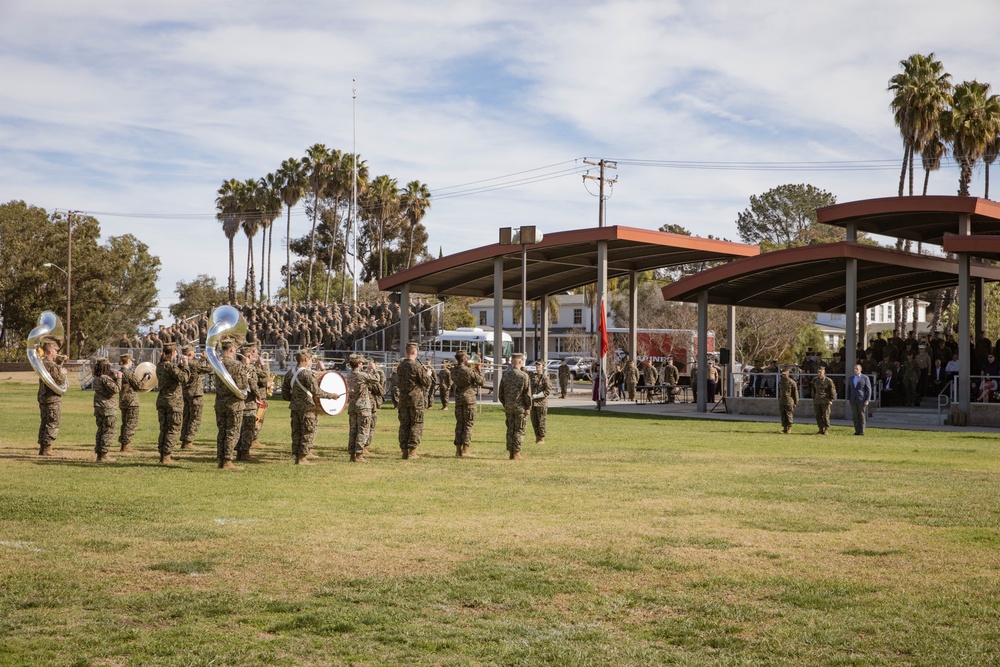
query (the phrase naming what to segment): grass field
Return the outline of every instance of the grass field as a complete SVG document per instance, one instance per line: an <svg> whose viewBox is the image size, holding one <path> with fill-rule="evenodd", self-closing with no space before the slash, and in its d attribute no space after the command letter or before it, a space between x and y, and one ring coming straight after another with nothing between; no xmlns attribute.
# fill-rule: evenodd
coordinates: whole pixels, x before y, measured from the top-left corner
<svg viewBox="0 0 1000 667"><path fill-rule="evenodd" d="M525 445L526 461L506 461L502 412L488 405L477 419L473 460L453 458L453 412L428 411L421 460L399 460L393 410L381 412L374 454L366 465L347 463L345 415L321 419L317 467L292 465L286 403L273 401L263 435L262 462L237 473L216 470L211 396L196 451L171 468L156 464L154 394L144 394L138 452L107 466L91 463L95 429L89 393L68 393L55 460L35 458L38 418L33 386L0 381L0 665L983 665L1000 663L1000 446L990 435L872 430L862 439L837 426L826 439L806 424L784 437L776 424L669 419L552 409L545 446Z"/></svg>

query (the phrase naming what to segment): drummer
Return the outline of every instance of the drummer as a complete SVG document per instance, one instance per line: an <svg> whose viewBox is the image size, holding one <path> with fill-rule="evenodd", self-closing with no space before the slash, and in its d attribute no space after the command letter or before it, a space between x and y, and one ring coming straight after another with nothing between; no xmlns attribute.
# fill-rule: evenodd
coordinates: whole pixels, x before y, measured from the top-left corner
<svg viewBox="0 0 1000 667"><path fill-rule="evenodd" d="M306 350L301 350L295 354L296 368L289 370L285 375L282 386L282 397L291 402L290 415L292 438L292 449L296 464L309 465L316 456L311 452L317 428L317 417L315 400L320 398L339 399L340 395L323 391L317 385L311 369L311 353Z"/></svg>

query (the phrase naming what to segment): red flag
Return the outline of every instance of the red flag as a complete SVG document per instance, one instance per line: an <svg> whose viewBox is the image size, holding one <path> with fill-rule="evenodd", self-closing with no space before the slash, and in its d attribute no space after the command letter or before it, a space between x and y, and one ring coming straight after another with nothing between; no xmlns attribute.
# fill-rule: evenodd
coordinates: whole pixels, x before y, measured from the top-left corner
<svg viewBox="0 0 1000 667"><path fill-rule="evenodd" d="M603 298L600 305L601 309L599 323L600 353L600 357L603 359L609 348L609 343L607 327L606 312L605 302Z"/></svg>

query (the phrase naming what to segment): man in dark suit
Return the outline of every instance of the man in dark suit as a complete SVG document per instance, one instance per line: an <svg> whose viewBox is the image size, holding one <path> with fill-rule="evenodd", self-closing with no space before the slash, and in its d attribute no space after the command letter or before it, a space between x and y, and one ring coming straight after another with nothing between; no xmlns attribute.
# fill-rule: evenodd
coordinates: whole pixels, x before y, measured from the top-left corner
<svg viewBox="0 0 1000 667"><path fill-rule="evenodd" d="M872 386L868 377L862 374L862 368L860 364L855 364L853 371L853 377L847 379L846 394L851 410L856 436L863 436L865 432L867 409L873 395Z"/></svg>
<svg viewBox="0 0 1000 667"><path fill-rule="evenodd" d="M881 395L881 407L892 406L896 404L896 387L898 378L893 375L892 369L887 368L885 371L885 376L881 381Z"/></svg>

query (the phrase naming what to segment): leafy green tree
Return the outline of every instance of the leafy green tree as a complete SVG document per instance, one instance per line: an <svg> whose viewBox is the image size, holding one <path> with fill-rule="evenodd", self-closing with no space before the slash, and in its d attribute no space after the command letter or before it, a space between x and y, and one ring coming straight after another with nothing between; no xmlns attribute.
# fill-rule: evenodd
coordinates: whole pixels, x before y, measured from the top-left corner
<svg viewBox="0 0 1000 667"><path fill-rule="evenodd" d="M227 290L217 285L215 278L204 274L200 274L191 282L179 281L176 285L176 293L179 298L178 302L170 306L169 311L173 317L183 319L205 312L217 305L227 302Z"/></svg>
<svg viewBox="0 0 1000 667"><path fill-rule="evenodd" d="M990 94L990 84L973 81L965 81L954 88L952 107L944 112L942 118L942 131L945 137L951 141L953 154L960 167L959 196L970 196L969 187L976 162L982 159L1000 131L1000 96Z"/></svg>
<svg viewBox="0 0 1000 667"><path fill-rule="evenodd" d="M315 144L307 150L302 162L307 178L307 190L312 202L311 213L312 225L310 233L310 242L309 265L306 293L312 293L312 274L315 261L315 245L317 222L320 211L320 199L324 196L330 181L330 175L340 158L340 151L330 151L324 144Z"/></svg>
<svg viewBox="0 0 1000 667"><path fill-rule="evenodd" d="M909 172L909 194L913 196L914 166L914 155L923 151L926 144L939 128L942 114L950 102L951 83L949 74L945 72L942 64L935 59L934 52L927 55L913 54L899 63L903 71L890 79L887 90L894 94L890 106L904 143L904 158L901 172L898 195L902 197L907 171Z"/></svg>
<svg viewBox="0 0 1000 667"><path fill-rule="evenodd" d="M160 264L159 259L149 254L147 246L131 235L115 236L100 244L100 224L90 216L75 216L73 224L73 330L82 329L96 346L152 320L150 313L157 301L156 281ZM68 236L66 215L55 213L50 215L43 209L27 205L22 201L12 201L0 206L0 341L5 345L19 344L36 324L38 315L42 310L51 310L65 317L66 274L44 264L51 263L61 268L66 266Z"/></svg>
<svg viewBox="0 0 1000 667"><path fill-rule="evenodd" d="M845 238L845 230L817 222L816 209L836 204L836 196L808 184L789 184L776 187L759 196L751 196L750 207L739 214L736 225L741 239L744 243L758 244L765 251L812 244L838 241Z"/></svg>
<svg viewBox="0 0 1000 667"><path fill-rule="evenodd" d="M459 297L449 296L443 298L444 308L443 321L441 325L443 329L450 330L454 330L460 327L473 327L477 324L476 319L471 310L471 306L477 299L469 297Z"/></svg>

